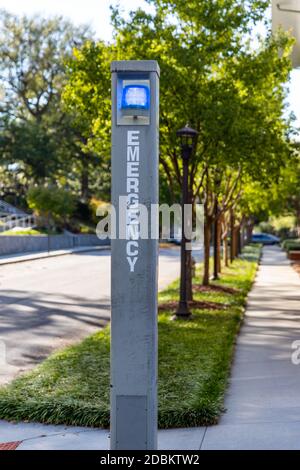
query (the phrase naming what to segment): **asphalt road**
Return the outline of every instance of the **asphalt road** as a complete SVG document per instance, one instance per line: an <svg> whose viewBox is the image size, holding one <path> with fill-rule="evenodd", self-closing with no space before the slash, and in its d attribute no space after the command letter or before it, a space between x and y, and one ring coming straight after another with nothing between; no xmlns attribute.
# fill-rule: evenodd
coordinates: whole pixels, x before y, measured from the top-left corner
<svg viewBox="0 0 300 470"><path fill-rule="evenodd" d="M0 266L0 384L6 383L20 373L33 367L47 357L51 352L81 339L98 330L108 322L110 317L110 250L93 251ZM159 259L159 289L163 289L172 281L179 277L180 266L179 261L180 251L178 247L167 249L161 249ZM202 257L202 251L195 251L194 256L198 262Z"/></svg>
<svg viewBox="0 0 300 470"><path fill-rule="evenodd" d="M30 369L47 357L53 350L61 348L98 330L108 322L110 317L110 252L105 250L87 252L8 265L0 266L0 383L5 383L21 372ZM179 276L179 249L175 247L170 249L162 249L159 258L159 289L162 289Z"/></svg>

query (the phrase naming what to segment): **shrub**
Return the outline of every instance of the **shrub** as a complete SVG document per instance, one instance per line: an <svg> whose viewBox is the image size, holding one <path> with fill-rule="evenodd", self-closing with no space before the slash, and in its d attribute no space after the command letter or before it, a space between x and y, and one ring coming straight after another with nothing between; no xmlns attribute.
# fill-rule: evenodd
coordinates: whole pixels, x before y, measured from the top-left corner
<svg viewBox="0 0 300 470"><path fill-rule="evenodd" d="M282 248L287 251L299 251L300 249L300 239L287 239L282 242Z"/></svg>
<svg viewBox="0 0 300 470"><path fill-rule="evenodd" d="M27 199L28 205L38 216L47 221L47 225L54 223L62 224L66 222L73 214L75 207L75 203L73 195L69 192L63 189L53 186L43 187L45 186L37 186L30 188L27 194Z"/></svg>

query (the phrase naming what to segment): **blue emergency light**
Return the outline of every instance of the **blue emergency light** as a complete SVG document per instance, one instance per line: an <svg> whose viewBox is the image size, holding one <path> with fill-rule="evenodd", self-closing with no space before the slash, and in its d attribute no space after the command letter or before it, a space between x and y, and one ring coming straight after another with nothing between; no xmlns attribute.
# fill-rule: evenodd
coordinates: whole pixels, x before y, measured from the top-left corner
<svg viewBox="0 0 300 470"><path fill-rule="evenodd" d="M121 107L123 110L128 109L149 110L150 106L150 93L149 88L145 85L135 84L127 85L123 88L122 93L122 98Z"/></svg>

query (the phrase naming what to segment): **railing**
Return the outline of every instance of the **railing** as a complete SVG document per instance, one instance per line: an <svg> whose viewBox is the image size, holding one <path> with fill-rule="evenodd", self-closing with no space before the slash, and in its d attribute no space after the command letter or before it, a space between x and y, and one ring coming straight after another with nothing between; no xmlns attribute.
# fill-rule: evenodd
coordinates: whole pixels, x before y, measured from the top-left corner
<svg viewBox="0 0 300 470"><path fill-rule="evenodd" d="M25 216L29 215L27 214L23 211L6 202L2 200L0 200L0 212L8 214L15 214Z"/></svg>
<svg viewBox="0 0 300 470"><path fill-rule="evenodd" d="M5 231L10 230L15 227L28 228L34 227L36 225L36 221L35 216L31 215L19 216L15 214L13 215L12 215L0 218L0 232L4 232Z"/></svg>
<svg viewBox="0 0 300 470"><path fill-rule="evenodd" d="M10 204L0 199L0 233L11 229L15 227L28 228L32 227L36 225L36 220L34 216L30 215Z"/></svg>

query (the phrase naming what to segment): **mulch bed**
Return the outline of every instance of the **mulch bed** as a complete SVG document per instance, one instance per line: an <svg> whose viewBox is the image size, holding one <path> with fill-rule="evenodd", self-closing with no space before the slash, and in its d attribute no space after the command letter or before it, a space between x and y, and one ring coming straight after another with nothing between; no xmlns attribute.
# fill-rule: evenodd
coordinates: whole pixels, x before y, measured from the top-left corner
<svg viewBox="0 0 300 470"><path fill-rule="evenodd" d="M219 292L231 294L236 294L240 292L238 289L232 288L227 286L211 285L207 286L199 285L193 285L193 290L196 292L208 292L206 293L213 292Z"/></svg>
<svg viewBox="0 0 300 470"><path fill-rule="evenodd" d="M189 307L192 308L206 310L224 310L228 308L228 306L221 303L212 302L208 301L190 301L189 303ZM159 304L159 311L176 311L176 310L178 306L178 302L174 301L171 301Z"/></svg>

